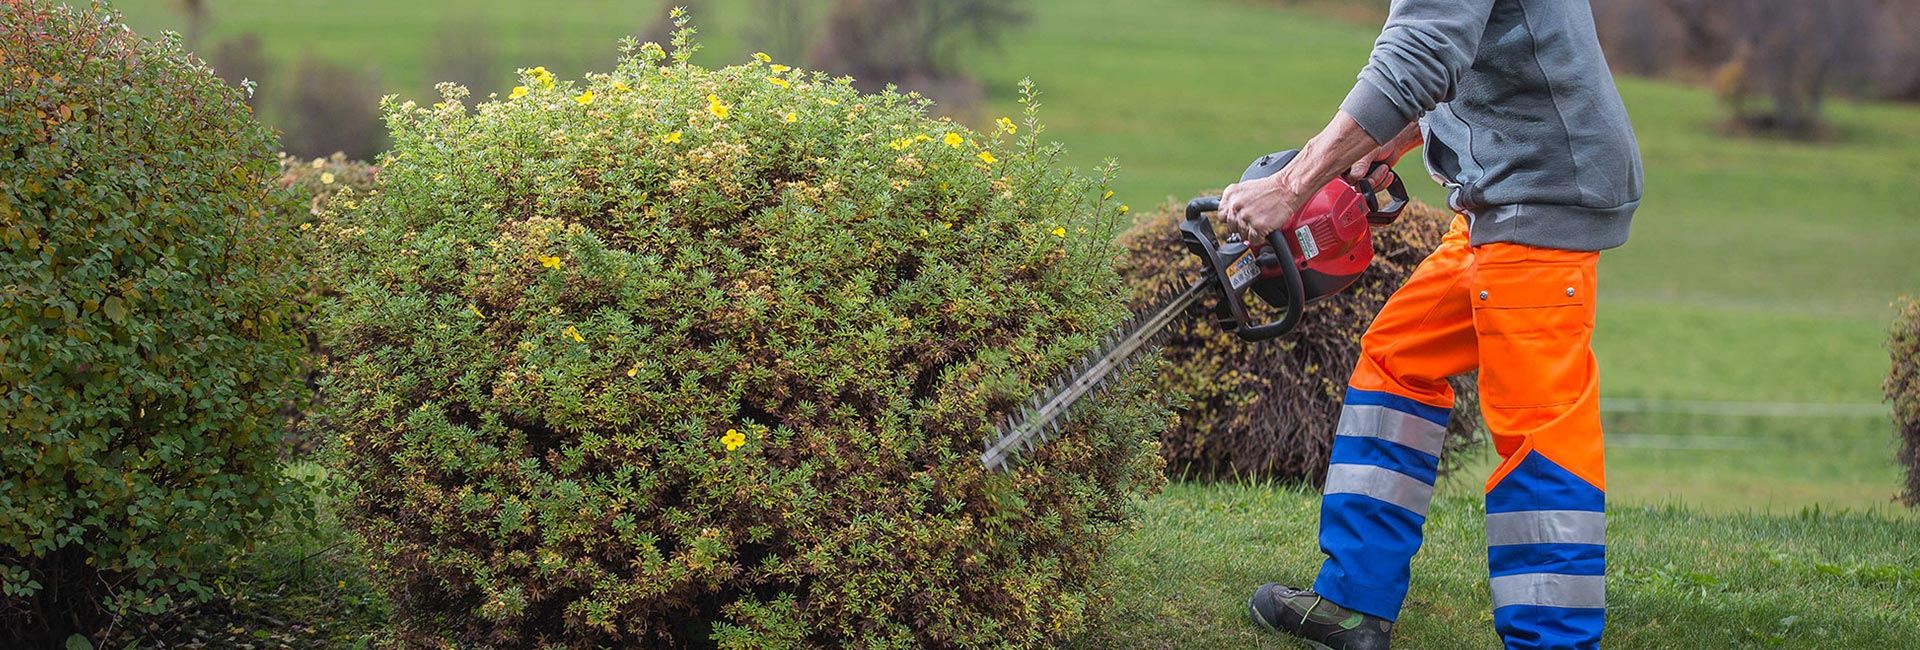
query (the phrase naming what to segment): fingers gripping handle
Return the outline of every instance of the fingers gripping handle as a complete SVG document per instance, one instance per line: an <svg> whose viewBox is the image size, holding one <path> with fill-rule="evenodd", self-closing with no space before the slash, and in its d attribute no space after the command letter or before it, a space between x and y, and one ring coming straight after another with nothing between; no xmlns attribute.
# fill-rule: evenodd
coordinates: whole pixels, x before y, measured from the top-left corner
<svg viewBox="0 0 1920 650"><path fill-rule="evenodd" d="M1262 265L1266 270L1278 266L1286 305L1286 314L1277 322L1254 326L1250 325L1244 299L1245 290L1253 285L1247 284L1236 291L1226 271L1232 260L1223 259L1217 242L1212 240L1212 229L1205 215L1219 210L1221 197L1200 197L1189 202L1186 213L1187 223L1181 228L1192 252L1201 257L1211 276L1220 287L1222 297L1238 325L1236 334L1247 341L1262 341L1285 335L1297 327L1301 321L1305 309L1304 290L1298 265L1282 233L1276 231L1267 236L1266 249L1258 256L1265 259L1269 253L1274 257L1274 265Z"/></svg>
<svg viewBox="0 0 1920 650"><path fill-rule="evenodd" d="M1409 203L1410 197L1401 177L1392 171L1391 166L1384 162L1374 164L1365 177L1355 182L1356 189L1362 194L1369 208L1368 221L1371 226L1386 226L1395 222ZM1393 200L1386 206L1380 206L1378 202L1377 191L1367 179L1375 176L1384 166L1390 180L1385 190Z"/></svg>

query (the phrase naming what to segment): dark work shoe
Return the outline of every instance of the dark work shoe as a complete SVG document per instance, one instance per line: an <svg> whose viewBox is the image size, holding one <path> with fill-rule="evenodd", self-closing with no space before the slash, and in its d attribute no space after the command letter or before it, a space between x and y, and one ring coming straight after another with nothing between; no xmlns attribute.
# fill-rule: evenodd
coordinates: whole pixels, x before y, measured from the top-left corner
<svg viewBox="0 0 1920 650"><path fill-rule="evenodd" d="M1255 624L1269 630L1295 636L1322 650L1387 650L1390 645L1391 621L1348 609L1326 600L1310 590L1298 590L1275 583L1267 583L1258 588L1249 601L1249 616Z"/></svg>

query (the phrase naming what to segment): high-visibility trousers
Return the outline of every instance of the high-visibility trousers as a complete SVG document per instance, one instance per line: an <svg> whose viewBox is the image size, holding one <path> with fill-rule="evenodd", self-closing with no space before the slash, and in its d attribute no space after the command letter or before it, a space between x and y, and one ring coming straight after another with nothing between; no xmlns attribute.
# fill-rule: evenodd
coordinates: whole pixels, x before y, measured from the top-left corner
<svg viewBox="0 0 1920 650"><path fill-rule="evenodd" d="M1365 335L1337 428L1323 497L1319 543L1327 558L1313 588L1335 604L1391 620L1397 619L1408 588L1411 560L1420 545L1454 395L1446 378L1477 369L1482 413L1502 462L1486 483L1486 526L1494 625L1508 648L1597 648L1604 624L1604 475L1596 364L1589 345L1594 324L1597 252L1561 251L1500 242L1469 247L1466 220L1457 218L1443 241L1384 306Z"/></svg>

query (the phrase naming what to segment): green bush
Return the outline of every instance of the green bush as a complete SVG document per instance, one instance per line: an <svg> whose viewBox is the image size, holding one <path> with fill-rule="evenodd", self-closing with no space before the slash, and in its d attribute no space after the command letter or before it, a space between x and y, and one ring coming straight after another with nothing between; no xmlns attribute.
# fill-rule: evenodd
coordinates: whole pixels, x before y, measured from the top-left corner
<svg viewBox="0 0 1920 650"><path fill-rule="evenodd" d="M354 209L337 198L318 229L347 281L320 324L334 359L322 392L338 425L342 503L396 609L397 625L408 644L430 646L902 648L1038 646L1085 628L1108 600L1094 569L1140 498L1162 484L1153 438L1170 417L1138 372L1010 475L983 471L978 456L992 422L1124 316L1124 289L1111 267L1120 208L1103 201L1100 183L1063 172L1059 147L1040 144L1032 117L983 134L925 117L926 102L890 93L863 96L842 80L758 60L714 71L692 66L683 30L670 57L659 45L631 46L614 72L566 82L534 67L505 98L468 108L455 85L437 106L388 105L394 148L381 162L382 187Z"/></svg>
<svg viewBox="0 0 1920 650"><path fill-rule="evenodd" d="M287 494L273 450L283 423L277 416L299 358L299 338L287 325L299 308L292 228L266 209L273 165L274 136L252 119L239 91L224 85L174 41L142 42L105 8L74 9L34 0L0 8L0 66L9 80L0 91L0 286L0 554L0 645L18 647L93 629L108 618L133 612L155 613L210 592L201 569L213 558L245 545L253 528L276 512Z"/></svg>
<svg viewBox="0 0 1920 650"><path fill-rule="evenodd" d="M1900 442L1898 460L1907 470L1906 484L1900 499L1909 506L1920 506L1920 300L1905 298L1897 305L1899 312L1892 327L1888 346L1892 363L1891 371L1885 385L1886 398L1891 404Z"/></svg>
<svg viewBox="0 0 1920 650"><path fill-rule="evenodd" d="M1296 332L1274 343L1250 344L1207 323L1174 332L1162 349L1167 365L1160 376L1164 389L1186 395L1191 401L1177 425L1163 433L1162 450L1172 472L1200 478L1226 477L1303 479L1319 484L1323 479L1347 381L1358 358L1360 338L1384 302L1439 243L1454 215L1415 203L1394 226L1373 230L1376 260L1356 284L1344 292L1309 306L1306 318ZM1184 217L1184 205L1168 204L1120 237L1128 255L1120 270L1140 302L1168 281L1184 285L1199 275L1199 261L1182 245L1176 224ZM1452 467L1464 455L1453 452L1484 440L1473 375L1453 379L1457 397L1443 458L1443 469Z"/></svg>

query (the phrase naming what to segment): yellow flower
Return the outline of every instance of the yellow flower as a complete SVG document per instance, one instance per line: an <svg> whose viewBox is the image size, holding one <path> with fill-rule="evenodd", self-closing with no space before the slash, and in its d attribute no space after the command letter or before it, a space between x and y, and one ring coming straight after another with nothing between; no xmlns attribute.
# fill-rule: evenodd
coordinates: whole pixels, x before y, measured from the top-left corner
<svg viewBox="0 0 1920 650"><path fill-rule="evenodd" d="M797 112L787 112L784 116L785 121L789 123L797 122Z"/></svg>
<svg viewBox="0 0 1920 650"><path fill-rule="evenodd" d="M584 339L574 326L570 325L564 329L564 334L576 341L583 343Z"/></svg>
<svg viewBox="0 0 1920 650"><path fill-rule="evenodd" d="M320 177L321 183L329 185L335 182L336 178L334 174L330 172L323 172Z"/></svg>
<svg viewBox="0 0 1920 650"><path fill-rule="evenodd" d="M551 269L557 269L561 263L561 259L557 257L543 256L538 256L539 262L545 267Z"/></svg>
<svg viewBox="0 0 1920 650"><path fill-rule="evenodd" d="M823 102L828 105L833 106L839 105L839 101L829 98L823 98Z"/></svg>
<svg viewBox="0 0 1920 650"><path fill-rule="evenodd" d="M903 150L911 146L912 140L898 139L888 143L889 148L895 150Z"/></svg>
<svg viewBox="0 0 1920 650"><path fill-rule="evenodd" d="M942 224L942 229L951 229L953 224L951 222L947 222Z"/></svg>
<svg viewBox="0 0 1920 650"><path fill-rule="evenodd" d="M636 376L640 368L640 363L636 362L637 363L628 370L625 375L631 378Z"/></svg>
<svg viewBox="0 0 1920 650"><path fill-rule="evenodd" d="M965 139L956 133L950 133L945 136L944 141L948 145L956 148L962 145Z"/></svg>
<svg viewBox="0 0 1920 650"><path fill-rule="evenodd" d="M784 88L789 88L790 86L789 82L781 78L770 76L765 79L772 84Z"/></svg>
<svg viewBox="0 0 1920 650"><path fill-rule="evenodd" d="M721 440L728 451L732 451L745 444L745 435L735 429L730 429L722 436Z"/></svg>
<svg viewBox="0 0 1920 650"><path fill-rule="evenodd" d="M1066 230L1062 227L1057 227L1049 232L1057 237L1064 238L1066 235Z"/></svg>
<svg viewBox="0 0 1920 650"><path fill-rule="evenodd" d="M1126 214L1130 209L1128 205L1122 204L1119 208L1119 214Z"/></svg>
<svg viewBox="0 0 1920 650"><path fill-rule="evenodd" d="M770 68L773 72L780 73L785 72L791 69L789 66L777 64L773 64Z"/></svg>
<svg viewBox="0 0 1920 650"><path fill-rule="evenodd" d="M1106 200L1111 198L1115 192L1108 190L1102 195L1102 200Z"/></svg>
<svg viewBox="0 0 1920 650"><path fill-rule="evenodd" d="M477 317L484 319L484 314L474 305L470 303L469 308L470 312Z"/></svg>
<svg viewBox="0 0 1920 650"><path fill-rule="evenodd" d="M981 160L990 165L996 163L997 159L990 153L982 150L978 155Z"/></svg>
<svg viewBox="0 0 1920 650"><path fill-rule="evenodd" d="M298 227L302 230L312 230L312 223L303 223Z"/></svg>
<svg viewBox="0 0 1920 650"><path fill-rule="evenodd" d="M931 141L932 139L930 136L924 133L915 135L914 141Z"/></svg>
<svg viewBox="0 0 1920 650"><path fill-rule="evenodd" d="M528 94L529 90L526 86L515 86L510 93L509 99L517 99Z"/></svg>
<svg viewBox="0 0 1920 650"><path fill-rule="evenodd" d="M1001 117L996 122L1000 128L1011 134L1017 133L1017 127L1008 117Z"/></svg>
<svg viewBox="0 0 1920 650"><path fill-rule="evenodd" d="M542 66L537 66L527 72L529 78L547 88L552 88L554 84L554 80L553 75Z"/></svg>
<svg viewBox="0 0 1920 650"><path fill-rule="evenodd" d="M767 54L763 52L757 52L752 56L756 59L762 62L771 62L771 57Z"/></svg>
<svg viewBox="0 0 1920 650"><path fill-rule="evenodd" d="M617 91L624 92L628 91L631 89L622 82L617 81L612 84L612 89Z"/></svg>
<svg viewBox="0 0 1920 650"><path fill-rule="evenodd" d="M719 118L724 119L728 117L730 113L730 107L722 102L714 94L710 94L706 97L709 103L708 108L709 112Z"/></svg>
<svg viewBox="0 0 1920 650"><path fill-rule="evenodd" d="M665 141L669 143L679 143L682 139L682 133L678 131L669 133L665 137Z"/></svg>
<svg viewBox="0 0 1920 650"><path fill-rule="evenodd" d="M596 96L594 92L589 90L580 95L575 98L576 102L581 105L589 105L593 103Z"/></svg>

